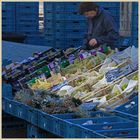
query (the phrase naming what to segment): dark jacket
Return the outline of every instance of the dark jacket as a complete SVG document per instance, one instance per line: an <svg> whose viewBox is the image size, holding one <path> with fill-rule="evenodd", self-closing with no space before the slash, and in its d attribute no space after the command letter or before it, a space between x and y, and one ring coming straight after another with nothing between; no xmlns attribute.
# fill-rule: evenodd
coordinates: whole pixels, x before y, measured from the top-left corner
<svg viewBox="0 0 140 140"><path fill-rule="evenodd" d="M88 19L88 31L86 37L85 41L84 39L84 44L82 49L86 49L89 50L95 48L90 46L89 45L89 41L94 38L96 39L98 44L94 47L99 47L99 45L106 44L110 46L112 48L113 48L113 44L119 39L119 34L117 26L113 18L110 14L110 13L106 11L101 8L99 8L99 10L96 16L92 19Z"/></svg>

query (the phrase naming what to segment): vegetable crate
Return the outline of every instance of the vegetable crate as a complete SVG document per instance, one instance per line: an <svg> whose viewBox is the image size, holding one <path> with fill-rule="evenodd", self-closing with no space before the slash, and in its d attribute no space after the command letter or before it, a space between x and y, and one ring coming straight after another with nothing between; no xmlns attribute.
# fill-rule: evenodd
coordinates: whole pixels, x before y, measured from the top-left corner
<svg viewBox="0 0 140 140"><path fill-rule="evenodd" d="M126 103L114 109L114 112L117 112L119 114L123 114L121 115L128 116L130 118L137 120L138 120L138 96L136 96L134 97Z"/></svg>
<svg viewBox="0 0 140 140"><path fill-rule="evenodd" d="M125 118L114 116L114 113L111 114L99 111L95 112L91 112L90 117L86 118L80 118L78 117L74 114L63 114L57 115L59 114L50 115L41 111L40 111L28 106L28 109L23 111L25 116L27 117L23 118L22 113L18 113L18 118L21 118L27 121L32 124L37 126L42 129L46 131L48 131L62 137L71 138L80 138L78 137L87 138L107 137L128 137L126 138L133 137L137 137L137 125L136 121L129 120ZM20 105L13 101L7 99L7 108L9 109L5 110L16 117L17 111L18 109L19 111L18 112L22 112L19 107ZM127 125L122 125L125 123ZM121 129L119 129L120 127L121 125ZM97 129L94 128L99 128Z"/></svg>
<svg viewBox="0 0 140 140"><path fill-rule="evenodd" d="M7 98L3 98L2 100L3 110L4 111L9 114L11 115L27 121L27 122L31 123L35 125L37 125L38 121L38 111L35 109L31 107L29 107L29 106L19 102L12 100L11 100Z"/></svg>
<svg viewBox="0 0 140 140"><path fill-rule="evenodd" d="M47 131L43 130L38 127L35 126L31 124L27 124L27 138L58 138L60 137Z"/></svg>
<svg viewBox="0 0 140 140"><path fill-rule="evenodd" d="M67 121L67 120L62 119L61 115L50 115L45 114L47 113L40 112L39 116L40 120L38 126L39 124L39 127L45 130L55 134L61 137L70 138L76 138L77 133L72 132L73 130L73 125L72 123ZM77 137L86 137L85 135L87 135L87 137L92 137L90 136L93 135L96 137L105 137L99 134L94 134L96 133L91 134L91 131L84 128L84 129L80 127L78 127L76 131L76 132L79 131L79 133ZM62 115L64 119L69 117L69 114L67 114L66 113L66 117L65 116L65 115ZM58 116L60 117L58 118L57 116Z"/></svg>
<svg viewBox="0 0 140 140"><path fill-rule="evenodd" d="M85 102L86 102L92 99L93 101L95 97L96 98L99 100L105 98L106 101L105 102L98 105L97 106L98 109L101 108L105 109L106 107L106 110L111 110L116 107L121 105L128 101L130 97L137 94L138 82L137 80L134 80L134 78L137 78L137 71L136 71L130 74L125 77L121 77L117 80L110 84L104 88L97 90L99 91L93 92L89 92L85 97L84 95L81 99ZM131 83L133 83L133 87L131 87Z"/></svg>
<svg viewBox="0 0 140 140"><path fill-rule="evenodd" d="M73 132L74 137L76 136L79 131L77 130L79 125L80 126L86 128L92 131L93 134L101 134L102 135L105 137L116 138L114 137L120 138L127 137L127 138L131 137L135 138L138 137L138 124L136 122L128 120L127 119L116 116L107 116L109 117L104 117L96 118L98 117L92 118L93 117L89 118L71 119L67 119L67 121L73 123L71 133ZM92 139L95 136L93 135ZM80 137L80 136L81 135L77 136Z"/></svg>
<svg viewBox="0 0 140 140"><path fill-rule="evenodd" d="M2 85L2 93L3 97L6 97L13 98L12 93L12 86L9 84L7 84L3 82Z"/></svg>

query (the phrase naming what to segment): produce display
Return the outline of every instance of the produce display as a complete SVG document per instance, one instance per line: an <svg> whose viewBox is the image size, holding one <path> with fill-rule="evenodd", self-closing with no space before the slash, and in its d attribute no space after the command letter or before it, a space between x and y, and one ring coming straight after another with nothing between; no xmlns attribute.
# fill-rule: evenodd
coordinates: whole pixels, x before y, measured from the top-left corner
<svg viewBox="0 0 140 140"><path fill-rule="evenodd" d="M75 79L71 81L70 80L68 84L73 87L75 87L79 86L87 80L87 78L83 76L80 76L76 78Z"/></svg>
<svg viewBox="0 0 140 140"><path fill-rule="evenodd" d="M104 107L114 104L120 100L120 99L124 99L123 100L128 98L134 91L137 91L138 83L138 81L130 79L128 79L124 77L118 86L116 83L113 87L111 92L106 95L105 94L106 99L106 103L102 104L101 104L97 107ZM138 73L137 74L138 76Z"/></svg>
<svg viewBox="0 0 140 140"><path fill-rule="evenodd" d="M27 82L27 84L31 89L36 90L42 89L47 90L53 87L54 86L55 86L63 82L62 76L59 74L52 74L50 78L46 79L45 75L42 75L42 77L35 78Z"/></svg>
<svg viewBox="0 0 140 140"><path fill-rule="evenodd" d="M31 90L20 90L22 91L18 91L15 96L15 100L22 102L35 108L41 109L42 110L47 113L52 114L67 113L76 112L77 109L78 111L78 107L82 102L80 100L73 98L69 96L66 96L62 98L57 95L53 94L52 94L46 90L35 90L37 91Z"/></svg>
<svg viewBox="0 0 140 140"><path fill-rule="evenodd" d="M38 108L50 114L56 114L63 113L76 112L82 115L88 115L83 109L85 103L91 102L88 104L86 104L98 109L105 108L123 103L128 100L128 97L132 95L135 90L138 90L138 74L136 73L130 76L128 75L134 71L134 67L132 67L131 55L128 54L131 53L131 46L125 50L114 54L114 52L106 50L106 51L102 48L97 50L93 50L89 52L77 53L73 58L73 62L69 62L69 57L68 59L63 57L60 59L55 59L53 62L54 66L50 68L50 65L47 65L46 68L40 67L38 66L45 65L43 61L36 65L39 69L35 70L32 74L29 79L24 77L23 83L28 85L27 90L23 89L15 93L15 100L25 103L36 108ZM71 48L67 50L66 49L65 54L69 54L77 49ZM32 75L36 73L36 71L38 75ZM50 72L50 77L47 76Z"/></svg>
<svg viewBox="0 0 140 140"><path fill-rule="evenodd" d="M88 71L89 70L102 63L103 63L104 59L106 59L107 55L113 53L111 54L115 53L111 50L108 52L106 53L108 54L106 54L101 51L102 52L98 51L94 51L97 53L93 54L91 53L93 52L88 53L90 52L86 52L79 54L79 57L74 60L74 63L63 69L61 69L61 71L62 75L66 75L75 74L78 70L82 72ZM81 56L82 54L82 58Z"/></svg>

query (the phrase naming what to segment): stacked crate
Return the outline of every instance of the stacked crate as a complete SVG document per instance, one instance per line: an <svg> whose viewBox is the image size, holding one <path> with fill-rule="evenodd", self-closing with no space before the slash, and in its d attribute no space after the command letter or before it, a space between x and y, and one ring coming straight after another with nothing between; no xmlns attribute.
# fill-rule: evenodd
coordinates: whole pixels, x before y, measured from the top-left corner
<svg viewBox="0 0 140 140"><path fill-rule="evenodd" d="M54 134L39 128L39 127L33 125L29 123L27 125L27 138L60 138L60 137Z"/></svg>
<svg viewBox="0 0 140 140"><path fill-rule="evenodd" d="M38 33L39 31L39 3L37 2L16 2L16 30L17 32L29 35L33 35Z"/></svg>
<svg viewBox="0 0 140 140"><path fill-rule="evenodd" d="M2 5L2 31L5 32L13 32L20 33L28 35L33 35L38 33L39 31L39 3L37 2L3 2Z"/></svg>
<svg viewBox="0 0 140 140"><path fill-rule="evenodd" d="M86 21L84 17L78 14L78 10L79 4L78 2L54 2L56 3L51 2L48 2L44 3L44 20L45 20L44 24L45 36L47 40L47 44L50 46L53 46L57 48L64 48L73 47L77 47L80 45L82 45L82 43L86 29L87 28Z"/></svg>
<svg viewBox="0 0 140 140"><path fill-rule="evenodd" d="M14 2L2 2L2 32L15 32L16 31L15 26L16 28L16 24L15 11L16 13L15 9L16 3Z"/></svg>
<svg viewBox="0 0 140 140"><path fill-rule="evenodd" d="M47 40L48 45L50 46L54 46L60 48L77 47L83 44L83 40L88 27L86 18L83 16L78 14L79 2L54 2L56 3L50 2L46 2L44 5L44 16L45 22L44 20L45 26L45 36ZM120 3L118 2L108 3L110 2L99 2L98 4L106 10L110 12L114 18L117 23L118 27L119 25L119 15Z"/></svg>
<svg viewBox="0 0 140 140"><path fill-rule="evenodd" d="M132 5L132 17L131 30L131 36L132 42L137 48L138 46L138 2L133 2Z"/></svg>

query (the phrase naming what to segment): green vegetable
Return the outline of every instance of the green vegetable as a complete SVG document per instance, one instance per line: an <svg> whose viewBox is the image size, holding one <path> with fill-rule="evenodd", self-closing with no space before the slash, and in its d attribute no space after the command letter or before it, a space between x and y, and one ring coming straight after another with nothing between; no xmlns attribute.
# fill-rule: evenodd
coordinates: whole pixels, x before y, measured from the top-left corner
<svg viewBox="0 0 140 140"><path fill-rule="evenodd" d="M122 86L122 91L123 91L127 88L128 84L127 83Z"/></svg>
<svg viewBox="0 0 140 140"><path fill-rule="evenodd" d="M132 79L133 80L137 80L138 82L138 74L136 75L134 75Z"/></svg>
<svg viewBox="0 0 140 140"><path fill-rule="evenodd" d="M106 99L109 100L114 97L120 94L120 92L118 91L115 92L106 96Z"/></svg>

